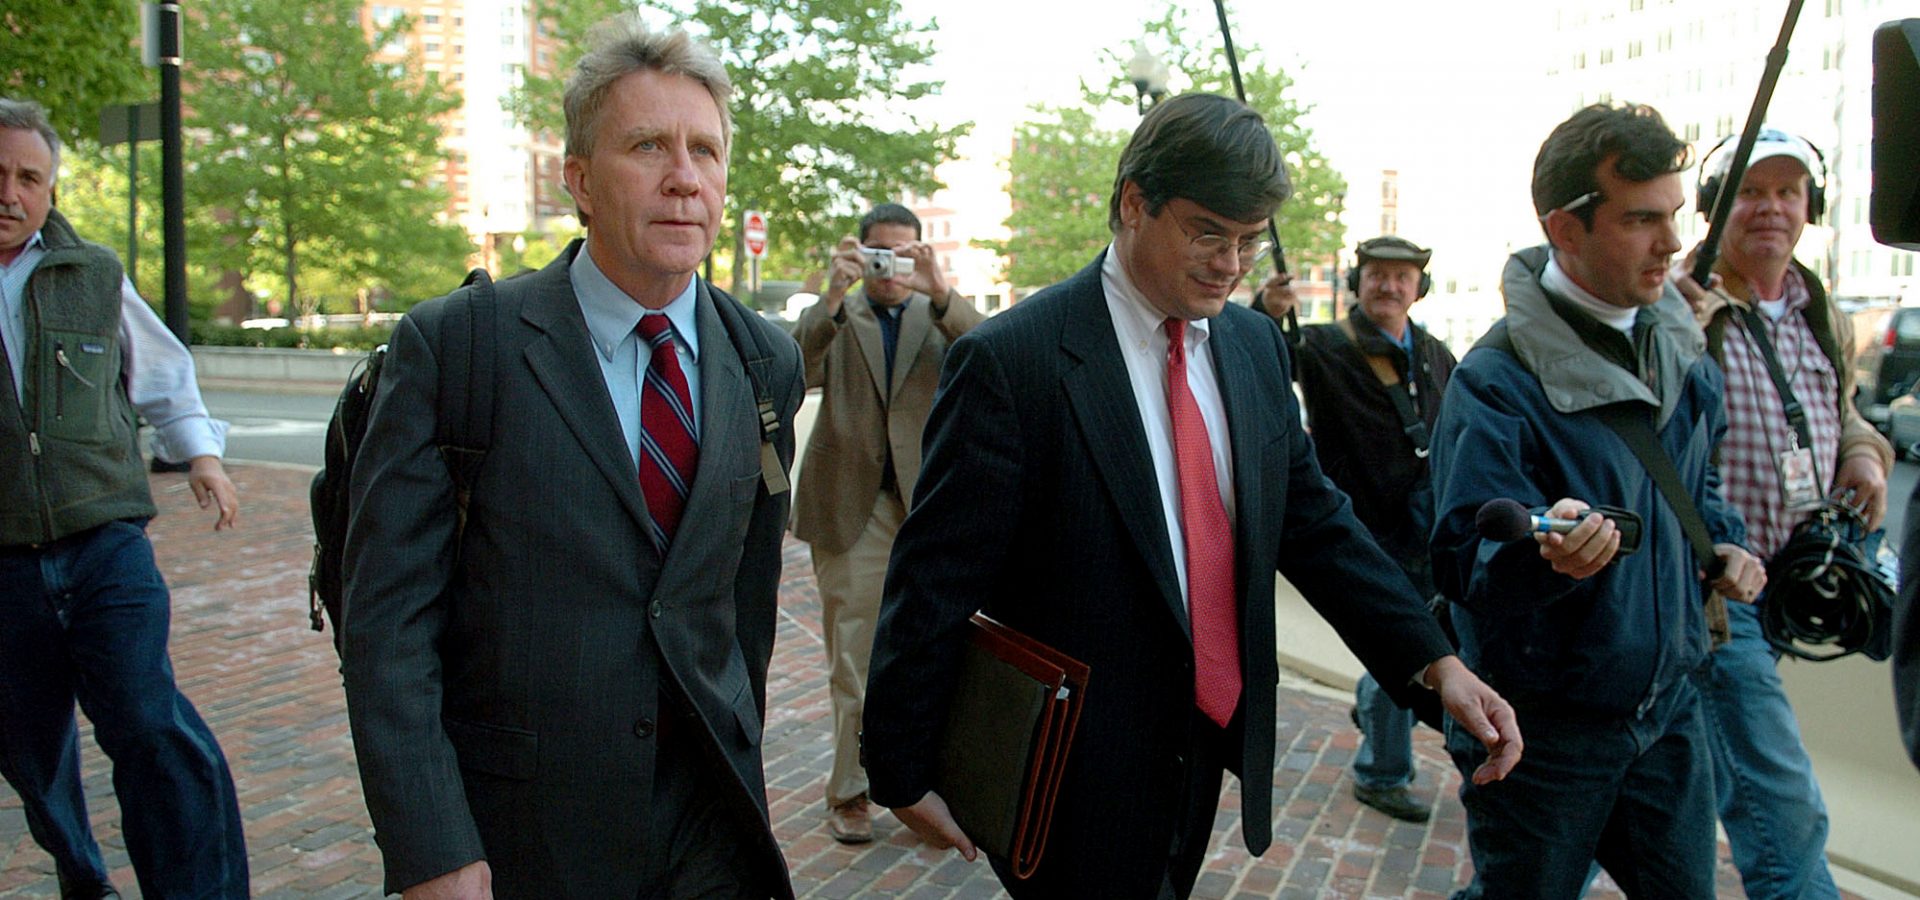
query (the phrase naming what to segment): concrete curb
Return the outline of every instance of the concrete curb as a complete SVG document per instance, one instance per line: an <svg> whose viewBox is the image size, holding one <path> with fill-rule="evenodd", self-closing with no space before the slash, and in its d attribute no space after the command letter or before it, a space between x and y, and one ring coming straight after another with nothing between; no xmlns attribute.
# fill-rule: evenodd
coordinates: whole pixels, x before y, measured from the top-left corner
<svg viewBox="0 0 1920 900"><path fill-rule="evenodd" d="M196 346L191 349L197 372L203 383L249 383L270 382L277 390L283 383L332 384L335 390L347 380L356 365L366 357L366 351L342 349L315 350L269 348Z"/></svg>

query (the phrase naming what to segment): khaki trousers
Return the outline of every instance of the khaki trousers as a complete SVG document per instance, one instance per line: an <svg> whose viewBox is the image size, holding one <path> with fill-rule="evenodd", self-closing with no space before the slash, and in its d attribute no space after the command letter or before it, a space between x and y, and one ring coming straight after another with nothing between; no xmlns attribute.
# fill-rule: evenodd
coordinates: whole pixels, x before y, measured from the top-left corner
<svg viewBox="0 0 1920 900"><path fill-rule="evenodd" d="M891 548L905 516L904 502L896 491L882 490L859 537L846 552L831 555L814 548L812 555L822 606L824 639L829 671L829 689L833 712L834 758L825 793L829 808L865 795L868 787L866 775L859 762L859 737L867 676L885 575Z"/></svg>

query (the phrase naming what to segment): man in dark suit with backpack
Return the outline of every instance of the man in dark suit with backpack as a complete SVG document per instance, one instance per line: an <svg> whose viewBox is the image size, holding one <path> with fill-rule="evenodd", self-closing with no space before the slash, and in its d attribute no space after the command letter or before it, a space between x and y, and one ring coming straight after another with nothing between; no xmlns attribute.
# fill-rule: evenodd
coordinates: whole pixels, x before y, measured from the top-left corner
<svg viewBox="0 0 1920 900"><path fill-rule="evenodd" d="M791 897L783 859L768 824L760 745L793 442L791 424L803 393L800 355L793 341L694 275L721 223L730 135L725 67L681 32L649 33L636 17L604 22L566 89L568 185L589 232L541 272L420 305L397 327L353 473L342 636L346 694L367 802L385 862L387 888L412 897ZM450 406L492 424L450 440ZM481 460L455 477L458 459Z"/></svg>

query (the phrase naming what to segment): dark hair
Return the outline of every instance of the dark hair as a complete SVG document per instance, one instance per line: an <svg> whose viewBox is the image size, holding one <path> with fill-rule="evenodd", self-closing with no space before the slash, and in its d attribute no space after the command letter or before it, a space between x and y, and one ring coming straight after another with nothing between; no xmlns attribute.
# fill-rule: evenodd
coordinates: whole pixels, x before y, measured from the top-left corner
<svg viewBox="0 0 1920 900"><path fill-rule="evenodd" d="M1293 190L1279 150L1261 115L1242 103L1223 96L1189 92L1158 103L1142 119L1120 158L1109 207L1109 229L1117 232L1121 226L1121 198L1126 182L1137 184L1145 197L1147 213L1157 216L1168 201L1182 197L1236 222L1253 222L1270 217Z"/></svg>
<svg viewBox="0 0 1920 900"><path fill-rule="evenodd" d="M859 227L859 240L864 244L872 227L882 224L895 224L909 226L914 230L916 241L922 236L922 223L913 212L901 204L888 202L877 205L860 220Z"/></svg>
<svg viewBox="0 0 1920 900"><path fill-rule="evenodd" d="M1630 182L1639 183L1686 169L1690 156L1690 146L1676 137L1655 108L1637 104L1595 104L1583 108L1553 130L1541 146L1534 165L1531 188L1533 202L1544 231L1547 214L1599 189L1598 175L1601 164L1612 158L1614 174ZM1571 211L1590 229L1598 202L1587 202Z"/></svg>

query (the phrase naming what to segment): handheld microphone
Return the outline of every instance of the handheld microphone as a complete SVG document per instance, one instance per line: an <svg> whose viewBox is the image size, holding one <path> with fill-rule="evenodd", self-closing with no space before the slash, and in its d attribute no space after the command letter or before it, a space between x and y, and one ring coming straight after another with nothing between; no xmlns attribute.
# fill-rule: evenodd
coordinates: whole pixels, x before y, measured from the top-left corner
<svg viewBox="0 0 1920 900"><path fill-rule="evenodd" d="M1618 555L1625 556L1638 548L1643 522L1638 514L1621 508L1598 505L1580 513L1580 519L1563 519L1533 515L1520 502L1507 498L1497 498L1486 503L1476 512L1475 523L1477 531L1484 539L1504 542L1518 540L1533 534L1557 533L1564 534L1574 529L1589 512L1598 513L1613 521L1620 536Z"/></svg>

